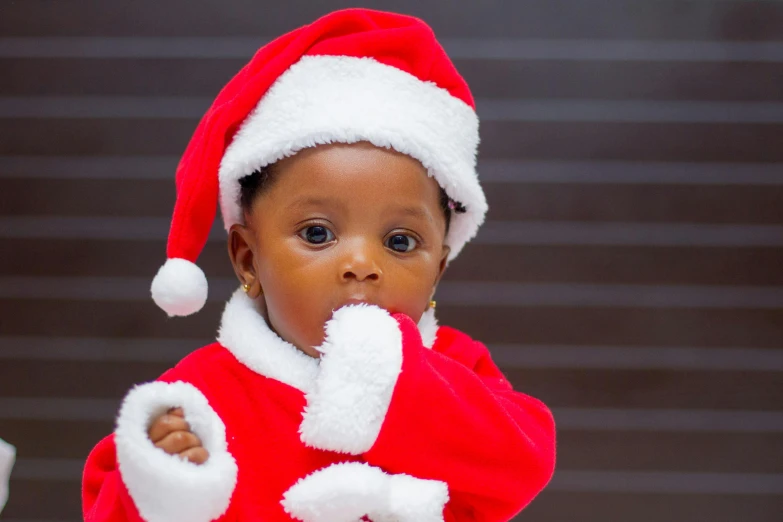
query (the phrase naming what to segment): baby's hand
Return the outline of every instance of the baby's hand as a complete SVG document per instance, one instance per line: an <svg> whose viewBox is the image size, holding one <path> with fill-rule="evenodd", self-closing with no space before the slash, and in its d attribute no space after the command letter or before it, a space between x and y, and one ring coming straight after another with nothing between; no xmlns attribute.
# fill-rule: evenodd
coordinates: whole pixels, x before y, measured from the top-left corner
<svg viewBox="0 0 783 522"><path fill-rule="evenodd" d="M182 408L172 408L166 413L161 415L154 420L148 431L148 436L155 446L172 455L177 455L196 464L203 464L210 457L206 449L202 447L202 442L195 434L191 432L188 424L185 420Z"/></svg>

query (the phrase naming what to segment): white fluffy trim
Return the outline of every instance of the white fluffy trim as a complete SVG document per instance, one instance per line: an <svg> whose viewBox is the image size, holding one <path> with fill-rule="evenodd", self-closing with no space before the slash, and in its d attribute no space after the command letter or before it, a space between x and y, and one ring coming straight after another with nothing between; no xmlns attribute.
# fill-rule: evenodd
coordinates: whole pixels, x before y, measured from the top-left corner
<svg viewBox="0 0 783 522"><path fill-rule="evenodd" d="M418 322L418 328L422 339L423 345L427 348L432 348L437 338L437 332L439 327L437 319L435 316L435 310L432 308L428 308Z"/></svg>
<svg viewBox="0 0 783 522"><path fill-rule="evenodd" d="M335 311L332 319L326 323L326 340L318 349L321 353L320 368L313 387L306 395L307 402L300 427L301 442L314 448L352 454L362 454L374 445L391 401L392 393L402 367L402 336L397 323L384 309L370 305L352 305Z"/></svg>
<svg viewBox="0 0 783 522"><path fill-rule="evenodd" d="M141 516L148 522L172 522L176 521L207 522L219 517L227 510L236 483L237 465L232 455L228 452L224 424L208 403L203 394L190 384L182 382L169 383L153 382L134 387L125 398L119 413L115 435L118 462L122 478ZM173 407L183 407L186 420L209 454L208 460L203 465L196 465L155 447L148 437L147 431L152 419Z"/></svg>
<svg viewBox="0 0 783 522"><path fill-rule="evenodd" d="M239 179L268 164L318 144L369 142L379 147L391 148L417 159L440 184L450 197L465 205L467 213L454 215L446 242L451 248L450 259L455 258L466 242L475 235L485 216L487 204L476 173L476 153L479 140L477 115L472 108L432 82L425 82L397 68L379 63L373 59L341 56L305 56L281 75L244 122L224 154L219 171L221 209L226 229L242 220L239 198Z"/></svg>
<svg viewBox="0 0 783 522"><path fill-rule="evenodd" d="M153 280L151 287L151 292L154 302L170 316L187 316L199 311L204 305L207 299L208 289L208 284L204 273L198 266L187 260L179 258L169 258L161 267Z"/></svg>
<svg viewBox="0 0 783 522"><path fill-rule="evenodd" d="M289 514L305 522L355 522L366 515L376 522L392 521L399 522L442 522L444 507L448 501L448 487L444 482L420 479L406 475L390 475L376 467L354 462L335 464L315 472L299 481L285 493L282 505Z"/></svg>
<svg viewBox="0 0 783 522"><path fill-rule="evenodd" d="M237 290L228 302L222 317L218 338L218 342L225 347L243 364L258 374L277 380L304 392L311 388L318 372L318 359L312 358L281 338L269 328L264 318L255 307L255 303L242 290Z"/></svg>
<svg viewBox="0 0 783 522"><path fill-rule="evenodd" d="M15 447L1 439L0 440L0 512L2 512L8 498L9 488L9 482L11 473L16 457L16 451Z"/></svg>

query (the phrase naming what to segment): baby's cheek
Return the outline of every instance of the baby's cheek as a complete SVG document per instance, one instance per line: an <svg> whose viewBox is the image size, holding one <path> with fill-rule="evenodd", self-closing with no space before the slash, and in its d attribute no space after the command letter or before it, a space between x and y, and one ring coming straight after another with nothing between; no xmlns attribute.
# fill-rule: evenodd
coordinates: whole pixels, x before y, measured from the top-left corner
<svg viewBox="0 0 783 522"><path fill-rule="evenodd" d="M301 343L300 349L313 356L318 356L319 352L315 349L322 345L325 339L325 324L328 319L316 322L314 321L301 325L303 336Z"/></svg>
<svg viewBox="0 0 783 522"><path fill-rule="evenodd" d="M399 271L394 279L393 284L389 286L387 300L391 312L402 313L410 317L415 321L420 318L432 297L434 278L429 271L422 268L416 271Z"/></svg>
<svg viewBox="0 0 783 522"><path fill-rule="evenodd" d="M315 296L298 296L288 293L280 299L270 299L267 306L271 323L278 335L304 352L314 356L318 354L313 348L322 345L324 337L324 324L330 318L324 315L324 311L318 309L315 305Z"/></svg>

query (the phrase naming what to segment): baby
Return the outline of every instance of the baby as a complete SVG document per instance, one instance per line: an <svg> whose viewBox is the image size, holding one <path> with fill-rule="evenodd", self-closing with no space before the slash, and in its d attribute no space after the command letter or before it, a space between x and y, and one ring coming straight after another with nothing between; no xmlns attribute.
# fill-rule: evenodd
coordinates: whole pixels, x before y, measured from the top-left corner
<svg viewBox="0 0 783 522"><path fill-rule="evenodd" d="M88 458L84 476L84 514L87 521L260 521L351 522L360 520L414 522L510 519L534 498L554 473L554 421L543 403L514 391L493 362L486 347L453 328L437 326L433 297L444 270L482 223L487 207L474 170L479 126L470 92L427 26L416 18L353 8L333 13L265 45L221 92L201 122L177 170L178 193L168 245L168 259L152 283L152 298L170 315L187 315L200 310L207 298L207 281L194 262L207 239L218 199L228 233L228 253L241 286L225 307L217 342L192 353L155 382L135 387L124 399L114 434L101 441Z"/></svg>

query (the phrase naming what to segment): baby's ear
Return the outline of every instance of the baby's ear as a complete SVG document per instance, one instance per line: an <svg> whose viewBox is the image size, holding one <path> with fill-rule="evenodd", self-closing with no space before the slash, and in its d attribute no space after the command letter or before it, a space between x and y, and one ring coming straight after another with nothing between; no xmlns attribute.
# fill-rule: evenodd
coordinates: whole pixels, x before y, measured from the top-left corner
<svg viewBox="0 0 783 522"><path fill-rule="evenodd" d="M254 260L254 237L252 233L246 226L239 224L233 224L229 231L227 244L229 257L231 261L235 273L241 284L253 285L257 278L255 271Z"/></svg>
<svg viewBox="0 0 783 522"><path fill-rule="evenodd" d="M441 258L439 264L439 268L435 284L436 287L442 277L447 267L448 263L448 257L450 253L451 249L449 246L444 244L442 248Z"/></svg>

